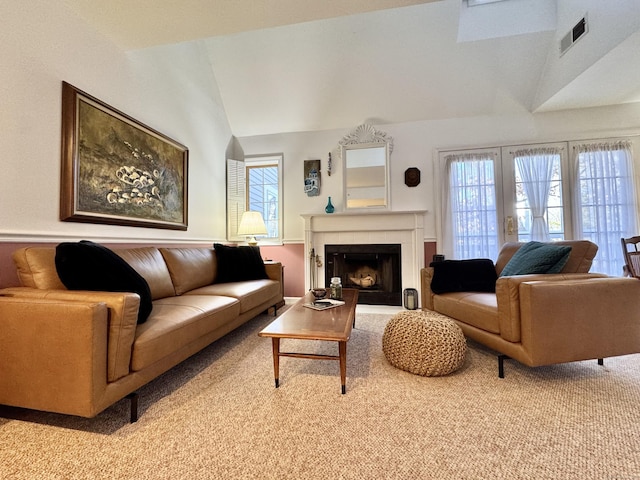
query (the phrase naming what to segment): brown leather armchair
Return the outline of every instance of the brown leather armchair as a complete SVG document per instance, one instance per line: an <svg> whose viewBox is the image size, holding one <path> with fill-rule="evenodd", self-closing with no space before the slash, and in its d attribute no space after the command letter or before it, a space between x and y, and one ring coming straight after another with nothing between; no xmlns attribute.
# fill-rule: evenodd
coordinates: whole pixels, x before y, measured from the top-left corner
<svg viewBox="0 0 640 480"><path fill-rule="evenodd" d="M434 270L431 266L421 270L422 308L436 311L450 317L460 326L467 337L498 352L499 377L503 377L503 360L510 357L530 367L592 359L598 359L601 364L603 358L640 352L640 282L633 278L609 277L603 274L588 273L598 248L590 241L555 242L573 247L570 256L561 273L511 276L498 277L495 293L479 292L455 292L436 294L430 289ZM494 266L498 275L522 244L508 242L502 248Z"/></svg>

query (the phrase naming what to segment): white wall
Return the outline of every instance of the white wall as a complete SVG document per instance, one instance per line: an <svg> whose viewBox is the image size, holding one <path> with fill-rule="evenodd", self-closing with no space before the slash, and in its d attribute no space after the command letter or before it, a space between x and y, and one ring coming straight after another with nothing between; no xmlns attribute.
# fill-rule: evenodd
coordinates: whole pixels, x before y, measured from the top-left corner
<svg viewBox="0 0 640 480"><path fill-rule="evenodd" d="M63 2L32 0L28 2L0 2L0 145L2 149L2 187L0 191L0 241L51 240L62 238L81 238L117 240L211 241L225 238L225 150L236 149L211 69L200 44L196 42L124 53L65 8ZM59 222L60 172L61 84L64 80L189 147L189 229L185 232L169 230ZM629 104L624 106L563 112L490 117L458 118L376 126L395 138L395 145L391 160L391 203L394 210L428 210L425 220L425 239L435 239L433 159L435 149L456 147L571 139L640 132L640 104ZM284 242L303 242L303 222L299 214L323 212L329 195L339 212L343 207L341 165L336 158L334 175L326 174L327 155L349 130L315 132L239 138L239 144L245 154L284 153ZM322 159L322 188L320 197L307 197L303 191L303 163L305 159ZM420 167L423 183L413 188L404 186L403 175L407 167Z"/></svg>
<svg viewBox="0 0 640 480"><path fill-rule="evenodd" d="M424 225L425 241L436 239L435 191L437 179L433 177L435 151L439 149L516 144L640 134L640 104L627 104L622 106L594 108L568 111L495 117L480 117L416 122L391 125L376 125L377 129L385 132L394 138L394 148L391 158L391 208L396 211L427 210ZM330 195L337 212L343 210L342 177L342 164L334 161L335 171L329 178L326 173L328 153L336 148L339 140L350 130L335 130L312 133L284 134L238 138L246 155L281 152L284 156L284 242L301 242L304 238L304 225L300 213L321 213ZM307 197L303 191L303 161L309 159L322 159L321 193L319 197ZM410 167L418 167L421 171L421 184L411 188L404 185L404 171Z"/></svg>
<svg viewBox="0 0 640 480"><path fill-rule="evenodd" d="M638 0L615 0L614 4L597 0L563 0L558 2L556 35L548 54L546 66L541 78L534 104L534 109L539 107L573 81L628 38L637 32L640 27L640 10ZM587 15L588 33L583 36L561 57L559 49L560 40L571 30L584 15Z"/></svg>
<svg viewBox="0 0 640 480"><path fill-rule="evenodd" d="M125 53L65 8L63 3L44 0L32 0L28 2L1 2L0 11L0 142L2 149L2 187L0 191L0 241L54 241L61 238L78 238L127 240L152 239L175 241L219 240L225 238L224 156L232 136L213 76L197 42ZM59 222L61 107L61 84L63 80L189 147L189 227L187 231Z"/></svg>

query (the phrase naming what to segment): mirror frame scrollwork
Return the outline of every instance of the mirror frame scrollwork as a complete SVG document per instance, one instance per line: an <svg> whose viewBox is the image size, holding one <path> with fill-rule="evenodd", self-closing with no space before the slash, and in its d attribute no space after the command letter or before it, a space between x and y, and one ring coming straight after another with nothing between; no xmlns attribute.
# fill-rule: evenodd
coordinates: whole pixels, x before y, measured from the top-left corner
<svg viewBox="0 0 640 480"><path fill-rule="evenodd" d="M343 164L343 179L344 211L360 210L364 207L349 207L347 181L348 177L347 160L347 151L352 150L370 148L385 147L384 198L383 205L369 206L363 208L390 209L390 190L389 167L389 159L393 149L393 138L386 133L375 129L372 125L366 124L362 124L350 133L344 136L338 143L338 155Z"/></svg>
<svg viewBox="0 0 640 480"><path fill-rule="evenodd" d="M387 144L389 156L392 152L394 143L393 138L386 133L375 129L372 125L366 124L361 124L354 131L346 135L338 142L339 146L339 154L342 159L344 156L344 149L350 145L363 144Z"/></svg>

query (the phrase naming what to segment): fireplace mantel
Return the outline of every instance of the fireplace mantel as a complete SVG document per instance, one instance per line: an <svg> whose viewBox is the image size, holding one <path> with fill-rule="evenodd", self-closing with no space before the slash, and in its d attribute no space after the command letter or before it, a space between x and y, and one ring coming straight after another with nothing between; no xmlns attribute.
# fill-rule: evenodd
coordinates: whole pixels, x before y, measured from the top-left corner
<svg viewBox="0 0 640 480"><path fill-rule="evenodd" d="M317 286L322 287L324 280L324 246L328 244L401 244L402 288L420 288L420 270L424 264L424 216L427 211L385 211L381 212L318 214L302 214L305 224L305 250L310 259L312 252L320 256L320 265L316 267ZM305 286L308 290L312 285L312 262L305 262Z"/></svg>

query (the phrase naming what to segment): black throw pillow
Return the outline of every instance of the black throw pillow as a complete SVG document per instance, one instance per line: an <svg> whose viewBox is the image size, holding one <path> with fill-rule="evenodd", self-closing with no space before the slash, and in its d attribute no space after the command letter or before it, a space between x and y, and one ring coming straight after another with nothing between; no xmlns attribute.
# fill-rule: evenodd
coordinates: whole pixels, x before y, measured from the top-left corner
<svg viewBox="0 0 640 480"><path fill-rule="evenodd" d="M226 246L215 242L214 247L217 259L217 274L216 283L234 282L247 280L266 279L268 278L262 257L258 246Z"/></svg>
<svg viewBox="0 0 640 480"><path fill-rule="evenodd" d="M108 291L117 292L130 292L137 293L140 297L140 304L137 323L142 323L146 321L152 309L152 298L148 283L138 272L114 252L104 246L84 240L76 243L67 242L59 244L56 248L55 263L58 275L63 284L70 290Z"/></svg>
<svg viewBox="0 0 640 480"><path fill-rule="evenodd" d="M446 260L438 262L433 262L429 265L434 268L433 278L431 284L431 290L437 294L451 292L464 292L468 291L483 292L495 292L495 287L497 276L494 264L490 259L470 259L468 260Z"/></svg>

